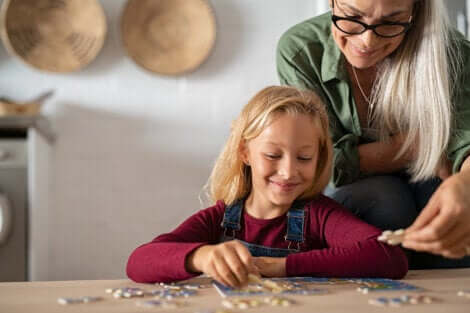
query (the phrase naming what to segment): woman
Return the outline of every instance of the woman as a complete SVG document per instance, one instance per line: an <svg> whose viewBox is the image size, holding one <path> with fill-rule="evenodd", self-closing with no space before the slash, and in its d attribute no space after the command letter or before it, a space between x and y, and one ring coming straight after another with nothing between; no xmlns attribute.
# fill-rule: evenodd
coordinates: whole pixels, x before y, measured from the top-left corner
<svg viewBox="0 0 470 313"><path fill-rule="evenodd" d="M412 253L410 266L414 268L455 267L470 265L470 234L470 43L449 27L443 0L330 0L331 12L308 20L293 27L282 36L278 46L277 65L281 83L314 90L323 97L328 108L331 135L334 145L334 166L332 182L326 193L350 209L364 220L383 229L407 228L404 244L406 248L427 253Z"/></svg>

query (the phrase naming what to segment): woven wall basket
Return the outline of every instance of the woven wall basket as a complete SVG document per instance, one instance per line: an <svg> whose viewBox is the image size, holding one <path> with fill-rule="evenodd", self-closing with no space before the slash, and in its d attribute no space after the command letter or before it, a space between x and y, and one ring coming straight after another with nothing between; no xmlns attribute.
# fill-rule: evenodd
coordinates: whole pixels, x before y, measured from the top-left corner
<svg viewBox="0 0 470 313"><path fill-rule="evenodd" d="M19 58L27 64L44 71L53 72L68 72L75 71L87 65L97 56L103 45L107 30L105 14L98 0L4 0L1 9L1 38L9 53Z"/></svg>
<svg viewBox="0 0 470 313"><path fill-rule="evenodd" d="M214 45L216 36L216 22L212 9L206 0L128 0L121 19L121 27L123 44L128 54L137 64L150 71L165 75L176 75L186 73L194 70L202 64L208 57Z"/></svg>

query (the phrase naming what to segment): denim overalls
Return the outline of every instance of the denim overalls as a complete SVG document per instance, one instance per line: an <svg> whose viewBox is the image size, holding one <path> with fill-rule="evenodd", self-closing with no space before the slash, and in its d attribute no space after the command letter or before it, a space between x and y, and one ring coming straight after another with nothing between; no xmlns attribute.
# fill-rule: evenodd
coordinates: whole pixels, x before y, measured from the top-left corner
<svg viewBox="0 0 470 313"><path fill-rule="evenodd" d="M278 248L274 248L253 244L240 240L239 241L245 245L254 257L264 256L271 257L284 257L292 253L300 252L302 243L304 242L304 230L305 212L303 208L305 204L305 201L295 201L287 214L287 233L284 237L286 241L289 241L288 249ZM231 206L226 207L223 220L221 225L224 229L224 233L220 241L223 242L235 239L235 232L241 230L241 215L243 211L244 204L244 200L239 200ZM294 248L290 248L292 244L294 244Z"/></svg>

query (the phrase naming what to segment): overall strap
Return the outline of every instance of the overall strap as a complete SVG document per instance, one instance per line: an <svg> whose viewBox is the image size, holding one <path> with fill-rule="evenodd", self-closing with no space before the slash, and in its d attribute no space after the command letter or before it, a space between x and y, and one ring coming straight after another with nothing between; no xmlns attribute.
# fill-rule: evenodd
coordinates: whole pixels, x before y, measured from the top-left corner
<svg viewBox="0 0 470 313"><path fill-rule="evenodd" d="M288 211L287 216L287 233L285 237L285 240L289 241L289 249L291 242L295 242L297 246L297 250L300 250L300 245L304 240L304 233L305 213L304 206L305 202L300 202L294 204L292 208Z"/></svg>
<svg viewBox="0 0 470 313"><path fill-rule="evenodd" d="M241 230L241 214L243 210L243 200L239 200L232 205L225 208L223 220L221 223L221 227L224 228L224 237L228 237L235 238L235 231ZM227 230L231 230L232 233L231 236L227 236Z"/></svg>

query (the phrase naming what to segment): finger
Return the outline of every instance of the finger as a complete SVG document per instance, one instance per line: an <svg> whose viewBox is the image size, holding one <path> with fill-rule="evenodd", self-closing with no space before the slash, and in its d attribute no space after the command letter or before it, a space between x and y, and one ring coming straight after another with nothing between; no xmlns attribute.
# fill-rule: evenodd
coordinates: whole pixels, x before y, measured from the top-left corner
<svg viewBox="0 0 470 313"><path fill-rule="evenodd" d="M469 246L470 230L469 226L464 224L461 222L456 225L456 226L448 235L443 238L441 248L444 250L453 250L464 249L468 244Z"/></svg>
<svg viewBox="0 0 470 313"><path fill-rule="evenodd" d="M227 286L229 286L237 288L240 286L240 283L226 262L225 259L222 259L214 265L216 265L216 270L219 276L225 281Z"/></svg>
<svg viewBox="0 0 470 313"><path fill-rule="evenodd" d="M446 210L440 210L439 214L432 219L433 220L420 229L413 232L407 232L405 235L405 240L409 240L420 241L424 242L437 241L444 237L448 233L454 228L458 221L457 216L452 212L453 210L448 209Z"/></svg>
<svg viewBox="0 0 470 313"><path fill-rule="evenodd" d="M444 248L441 252L443 256L451 258L461 258L467 255L467 247L470 247L470 230L464 225L459 225L459 230L462 229L464 230L459 231L459 235L455 235L451 238L449 240L446 244Z"/></svg>
<svg viewBox="0 0 470 313"><path fill-rule="evenodd" d="M460 248L458 249L446 250L442 252L442 256L452 259L459 259L465 257L467 253L465 248Z"/></svg>
<svg viewBox="0 0 470 313"><path fill-rule="evenodd" d="M211 277L220 283L221 283L226 286L230 286L229 282L228 282L221 276L216 272L218 271L216 271L211 275L210 275Z"/></svg>
<svg viewBox="0 0 470 313"><path fill-rule="evenodd" d="M406 236L402 244L404 247L420 251L425 251L430 252L436 254L443 254L446 250L447 252L454 251L458 251L464 249L466 243L466 239L469 235L469 231L466 225L459 224L444 236L437 240L431 241L408 240Z"/></svg>
<svg viewBox="0 0 470 313"><path fill-rule="evenodd" d="M243 245L241 247L237 247L237 253L241 261L245 266L248 272L257 275L259 275L259 271L256 265L255 264L255 259L251 254L249 250Z"/></svg>
<svg viewBox="0 0 470 313"><path fill-rule="evenodd" d="M237 280L240 285L245 285L247 282L248 269L239 257L239 256L236 250L225 258L226 261L232 273L233 273Z"/></svg>
<svg viewBox="0 0 470 313"><path fill-rule="evenodd" d="M430 222L439 212L438 198L439 196L439 190L434 193L434 194L428 202L419 215L413 223L413 224L406 229L406 233L410 233L418 230L422 228Z"/></svg>

